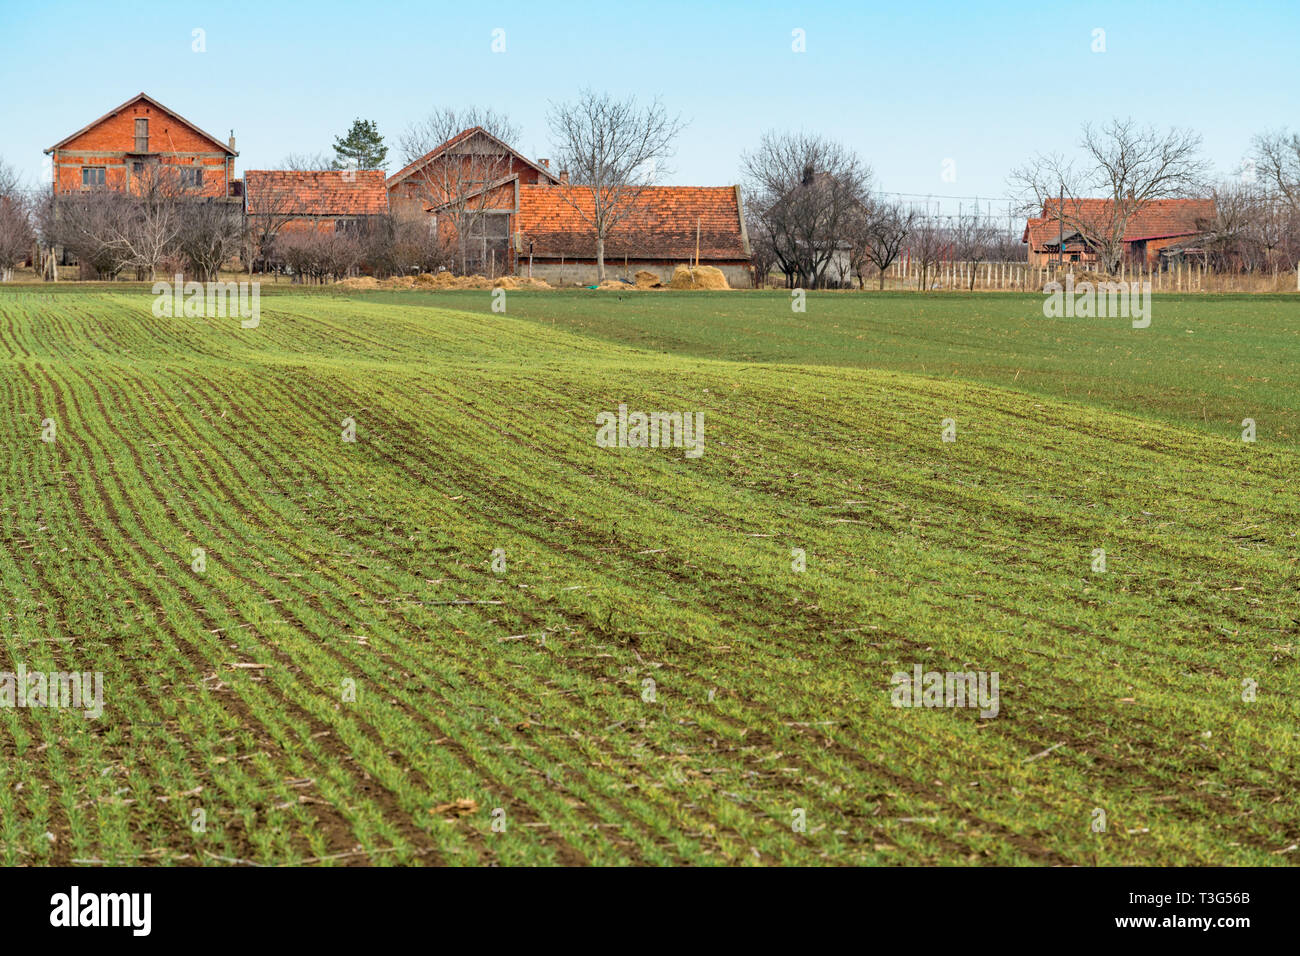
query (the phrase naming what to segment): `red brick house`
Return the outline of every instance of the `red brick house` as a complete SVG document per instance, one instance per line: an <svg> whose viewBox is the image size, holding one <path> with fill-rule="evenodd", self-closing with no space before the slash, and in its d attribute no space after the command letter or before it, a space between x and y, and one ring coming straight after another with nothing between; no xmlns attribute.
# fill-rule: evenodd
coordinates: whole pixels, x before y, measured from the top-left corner
<svg viewBox="0 0 1300 956"><path fill-rule="evenodd" d="M1093 263L1097 258L1086 237L1090 233L1109 232L1108 223L1114 218L1114 201L1105 199L1066 199L1062 205L1058 198L1045 203L1040 217L1028 219L1021 239L1027 246L1027 260L1030 265L1042 266L1056 261L1059 252L1065 262ZM1131 261L1148 266L1158 263L1160 249L1201 234L1216 213L1212 199L1162 199L1143 202L1125 225L1124 240L1126 257Z"/></svg>
<svg viewBox="0 0 1300 956"><path fill-rule="evenodd" d="M161 164L178 169L181 185L196 197L225 198L235 193L235 151L233 134L225 143L142 92L44 151L51 156L53 190L56 195L75 193L101 188L121 191L130 190L133 178L143 175L148 164Z"/></svg>

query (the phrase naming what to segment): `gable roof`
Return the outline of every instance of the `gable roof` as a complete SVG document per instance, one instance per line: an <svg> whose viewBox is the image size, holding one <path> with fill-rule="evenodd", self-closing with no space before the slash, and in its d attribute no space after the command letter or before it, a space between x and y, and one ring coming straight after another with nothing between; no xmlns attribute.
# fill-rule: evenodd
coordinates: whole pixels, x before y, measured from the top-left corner
<svg viewBox="0 0 1300 956"><path fill-rule="evenodd" d="M229 147L228 143L224 142L197 126L175 111L165 106L142 91L69 136L43 151L47 154L62 147L67 143L83 134L132 105L143 100L155 108L166 113L209 140L231 156L238 156L237 152Z"/></svg>
<svg viewBox="0 0 1300 956"><path fill-rule="evenodd" d="M521 154L479 125L462 131L410 163L387 179L387 188L392 188L446 151L479 133L503 151L531 167L546 177L553 183L559 183L558 176L545 167Z"/></svg>
<svg viewBox="0 0 1300 956"><path fill-rule="evenodd" d="M246 210L249 215L267 214L309 217L353 216L385 214L388 210L387 193L384 186L383 170L335 170L313 171L281 170L249 170L244 173Z"/></svg>
<svg viewBox="0 0 1300 956"><path fill-rule="evenodd" d="M1161 199L1144 201L1137 209L1126 224L1124 241L1129 242L1194 235L1202 231L1200 223L1216 215L1213 199ZM1040 251L1046 241L1055 244L1059 229L1057 222L1058 210L1062 208L1061 200L1054 198L1044 203L1042 217L1028 219L1021 242L1030 242L1034 249ZM1067 239L1075 230L1069 224L1071 219L1088 223L1104 223L1111 213L1115 201L1108 199L1065 199L1064 206Z"/></svg>
<svg viewBox="0 0 1300 956"><path fill-rule="evenodd" d="M1030 218L1027 222L1021 241L1031 243L1034 251L1041 251L1050 246L1053 250L1062 240L1067 248L1072 250L1082 248L1086 243L1078 229L1070 225L1062 229L1056 218Z"/></svg>
<svg viewBox="0 0 1300 956"><path fill-rule="evenodd" d="M643 188L634 207L621 220L604 243L607 261L619 257L687 260L695 256L697 223L699 228L699 253L701 260L748 260L749 254L742 221L737 187L688 187L656 186ZM590 217L593 201L590 189L582 186L546 186L520 185L517 228L522 234L525 252L531 242L534 257L594 258L594 231L579 209Z"/></svg>

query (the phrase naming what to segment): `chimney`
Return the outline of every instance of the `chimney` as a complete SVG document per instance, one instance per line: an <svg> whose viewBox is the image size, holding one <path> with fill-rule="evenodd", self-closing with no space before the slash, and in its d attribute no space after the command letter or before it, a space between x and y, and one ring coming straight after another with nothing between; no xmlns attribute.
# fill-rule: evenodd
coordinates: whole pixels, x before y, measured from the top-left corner
<svg viewBox="0 0 1300 956"><path fill-rule="evenodd" d="M569 185L569 174L568 170L561 170L559 173L559 181L561 185Z"/></svg>
<svg viewBox="0 0 1300 956"><path fill-rule="evenodd" d="M539 158L538 162L539 162L541 166L549 170L550 166L550 160L547 158Z"/></svg>
<svg viewBox="0 0 1300 956"><path fill-rule="evenodd" d="M234 181L235 173L235 162L233 156L228 159L229 166L228 179ZM236 141L234 133L232 128L228 141L229 148L234 154L236 151Z"/></svg>

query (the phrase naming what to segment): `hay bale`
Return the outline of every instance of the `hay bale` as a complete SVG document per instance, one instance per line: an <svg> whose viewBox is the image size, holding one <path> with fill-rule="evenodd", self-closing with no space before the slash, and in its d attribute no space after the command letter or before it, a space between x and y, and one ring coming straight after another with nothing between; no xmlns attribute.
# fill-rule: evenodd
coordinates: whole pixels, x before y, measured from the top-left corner
<svg viewBox="0 0 1300 956"><path fill-rule="evenodd" d="M723 273L718 268L710 266L697 266L693 268L683 265L678 265L674 271L669 287L673 289L694 290L721 290L730 288Z"/></svg>
<svg viewBox="0 0 1300 956"><path fill-rule="evenodd" d="M637 287L642 289L651 288L658 288L662 287L662 279L657 273L647 270L639 270L634 275L634 281Z"/></svg>
<svg viewBox="0 0 1300 956"><path fill-rule="evenodd" d="M379 288L379 282L372 276L360 276L362 277L348 278L335 283L336 287L348 290L370 290Z"/></svg>
<svg viewBox="0 0 1300 956"><path fill-rule="evenodd" d="M523 289L538 289L549 290L553 287L543 279L523 276L506 275L497 279L493 284L493 288L502 288L510 290Z"/></svg>

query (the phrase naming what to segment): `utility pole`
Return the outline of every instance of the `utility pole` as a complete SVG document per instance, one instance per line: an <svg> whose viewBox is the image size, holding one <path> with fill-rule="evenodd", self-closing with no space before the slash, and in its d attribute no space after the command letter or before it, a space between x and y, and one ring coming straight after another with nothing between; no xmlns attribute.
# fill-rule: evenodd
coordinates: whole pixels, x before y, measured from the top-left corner
<svg viewBox="0 0 1300 956"><path fill-rule="evenodd" d="M1063 181L1060 185L1060 191L1058 199L1058 263L1057 267L1059 271L1063 263Z"/></svg>

